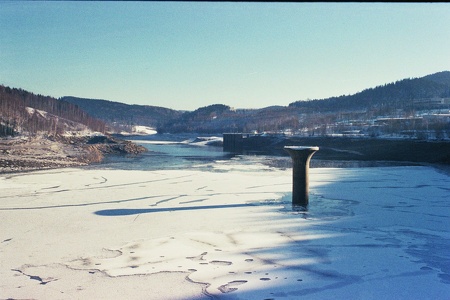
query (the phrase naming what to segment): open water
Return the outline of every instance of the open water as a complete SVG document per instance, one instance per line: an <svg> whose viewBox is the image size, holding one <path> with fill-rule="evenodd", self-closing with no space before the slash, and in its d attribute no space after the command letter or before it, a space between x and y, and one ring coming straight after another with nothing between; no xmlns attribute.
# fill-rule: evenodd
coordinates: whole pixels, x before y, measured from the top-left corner
<svg viewBox="0 0 450 300"><path fill-rule="evenodd" d="M224 165L241 165L245 171L245 166L252 167L259 165L267 167L279 168L284 169L292 167L292 163L290 158L287 153L283 156L278 155L252 154L239 154L224 152L222 146L211 146L199 145L192 142L200 135L194 134L154 134L156 135L136 136L126 138L132 141L147 148L148 152L137 155L113 155L109 156L100 164L92 166L98 168L132 170L152 170L187 169L216 170L215 166L219 164ZM342 168L375 167L402 165L408 165L409 164L398 162L360 161L338 161L314 159L314 156L309 164L311 168L329 167ZM203 137L211 137L207 135L201 135Z"/></svg>
<svg viewBox="0 0 450 300"><path fill-rule="evenodd" d="M180 134L182 135L166 134L154 134L156 135L138 136L134 136L125 138L134 142L147 148L148 152L137 155L113 155L109 156L100 164L94 165L97 167L112 169L139 170L159 170L197 168L204 168L218 160L226 160L231 159L233 155L223 151L222 147L197 145L192 143L198 135Z"/></svg>

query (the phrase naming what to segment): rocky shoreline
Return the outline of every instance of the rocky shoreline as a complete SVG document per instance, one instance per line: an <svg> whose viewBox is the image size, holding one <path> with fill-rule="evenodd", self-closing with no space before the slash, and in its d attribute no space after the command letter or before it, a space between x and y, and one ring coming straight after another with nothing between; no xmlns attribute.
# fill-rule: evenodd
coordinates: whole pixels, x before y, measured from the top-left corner
<svg viewBox="0 0 450 300"><path fill-rule="evenodd" d="M5 139L0 139L0 174L47 169L84 166L93 163L97 163L102 161L106 155L115 154L138 154L147 151L145 147L140 146L130 141L122 140L108 136L42 136L37 136L27 137L23 136Z"/></svg>

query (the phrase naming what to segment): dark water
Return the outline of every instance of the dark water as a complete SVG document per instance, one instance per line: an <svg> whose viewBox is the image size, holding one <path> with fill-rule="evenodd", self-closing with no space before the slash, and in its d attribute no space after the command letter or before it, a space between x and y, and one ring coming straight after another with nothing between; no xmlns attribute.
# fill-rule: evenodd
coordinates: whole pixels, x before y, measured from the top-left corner
<svg viewBox="0 0 450 300"><path fill-rule="evenodd" d="M96 165L92 167L99 168L133 170L153 170L186 169L192 168L206 170L212 170L215 164L233 164L253 166L258 165L282 169L291 168L292 164L290 157L287 154L283 155L272 155L253 153L248 153L240 155L227 152L224 152L221 146L206 146L193 143L199 135L195 134L183 134L179 135L167 134L158 134L154 135L129 137L127 139L132 140L136 143L147 148L148 152L137 155L113 155L109 156L100 164ZM378 167L389 166L398 166L411 165L410 163L398 162L362 161L322 160L313 158L310 163L310 168L326 168L330 167L337 168ZM211 137L207 135L200 135L203 137Z"/></svg>
<svg viewBox="0 0 450 300"><path fill-rule="evenodd" d="M206 164L211 164L218 160L225 160L230 159L232 155L223 151L221 147L196 145L192 143L199 135L190 135L186 134L180 135L160 134L155 135L127 137L126 139L134 141L134 142L147 148L148 152L137 155L112 155L107 157L101 164L97 164L95 167L114 169L137 170L150 170L199 168Z"/></svg>

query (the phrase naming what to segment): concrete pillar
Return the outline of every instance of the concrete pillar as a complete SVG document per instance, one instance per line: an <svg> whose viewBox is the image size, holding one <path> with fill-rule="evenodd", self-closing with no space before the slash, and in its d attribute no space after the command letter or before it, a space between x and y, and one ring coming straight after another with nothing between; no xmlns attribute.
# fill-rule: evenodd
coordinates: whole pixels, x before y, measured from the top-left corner
<svg viewBox="0 0 450 300"><path fill-rule="evenodd" d="M310 160L312 156L315 152L319 150L319 147L313 146L285 146L284 149L288 152L292 159L293 163L293 181L292 202L293 206L302 206L306 208L308 204L309 200L309 166Z"/></svg>

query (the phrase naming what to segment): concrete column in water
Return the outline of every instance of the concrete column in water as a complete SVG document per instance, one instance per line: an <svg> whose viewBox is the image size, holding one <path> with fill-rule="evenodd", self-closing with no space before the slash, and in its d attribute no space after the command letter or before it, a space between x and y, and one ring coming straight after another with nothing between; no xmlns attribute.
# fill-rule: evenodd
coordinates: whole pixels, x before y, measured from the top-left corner
<svg viewBox="0 0 450 300"><path fill-rule="evenodd" d="M302 206L306 208L308 204L309 200L309 165L312 155L320 148L316 146L285 146L284 149L288 152L292 159L293 163L293 181L292 202L293 206Z"/></svg>

